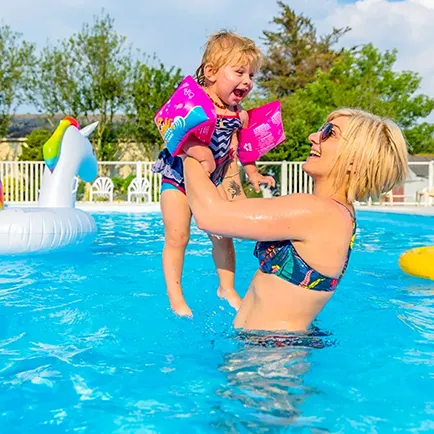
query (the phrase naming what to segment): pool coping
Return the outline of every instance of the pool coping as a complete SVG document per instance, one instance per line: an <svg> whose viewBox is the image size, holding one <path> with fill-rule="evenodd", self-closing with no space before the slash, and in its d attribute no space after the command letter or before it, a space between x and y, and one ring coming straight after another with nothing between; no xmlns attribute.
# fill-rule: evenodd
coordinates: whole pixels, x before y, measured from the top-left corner
<svg viewBox="0 0 434 434"><path fill-rule="evenodd" d="M117 203L97 203L77 202L75 207L87 212L94 213L114 212L119 213L147 213L160 212L160 203L142 204L137 204L121 202ZM415 206L357 206L355 210L359 211L389 213L428 216L434 216L434 206L429 207ZM18 208L28 207L33 208L37 207L37 203L20 203L18 204L11 204L7 207Z"/></svg>
<svg viewBox="0 0 434 434"><path fill-rule="evenodd" d="M98 203L76 202L76 208L91 213L108 212L131 213L143 213L160 212L160 203L143 204L123 203ZM37 203L17 203L7 204L8 208L37 208Z"/></svg>

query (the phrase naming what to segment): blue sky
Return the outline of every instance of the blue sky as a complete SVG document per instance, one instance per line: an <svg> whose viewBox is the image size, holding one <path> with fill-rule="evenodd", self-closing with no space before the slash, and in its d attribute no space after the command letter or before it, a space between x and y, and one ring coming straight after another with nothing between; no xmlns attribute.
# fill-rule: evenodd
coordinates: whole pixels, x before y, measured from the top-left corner
<svg viewBox="0 0 434 434"><path fill-rule="evenodd" d="M0 20L22 34L25 39L36 43L39 48L43 47L47 42L65 38L80 30L82 22L91 22L94 15L99 13L103 8L114 17L117 31L126 36L133 46L151 55L155 53L167 66L175 65L181 67L184 73L192 73L200 61L201 49L209 34L222 28L228 28L250 37L261 44L260 38L264 29L273 29L270 20L279 13L277 3L273 0L222 0L211 2L204 0L77 0L0 0ZM434 36L434 0L285 0L286 4L312 18L320 33L328 32L334 27L351 26L353 30L342 41L343 46L372 42L381 49L399 48L398 69L409 69L419 72L423 78L423 91L434 96L434 58L431 47Z"/></svg>

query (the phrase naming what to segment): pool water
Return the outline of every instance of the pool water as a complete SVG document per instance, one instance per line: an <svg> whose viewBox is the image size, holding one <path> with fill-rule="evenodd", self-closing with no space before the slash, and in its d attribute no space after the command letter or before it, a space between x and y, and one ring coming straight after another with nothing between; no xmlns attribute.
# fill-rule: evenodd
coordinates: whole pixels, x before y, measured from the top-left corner
<svg viewBox="0 0 434 434"><path fill-rule="evenodd" d="M335 296L315 323L316 331L312 341L323 345L310 345L309 338L292 347L255 346L237 339L231 327L235 312L215 295L217 282L210 253L210 241L194 227L185 265L184 284L186 297L194 313L194 320L176 318L168 308L161 266L163 231L160 214L96 214L99 233L96 242L84 251L0 259L0 433L225 433L434 432L434 282L404 275L396 264L400 253L411 247L434 244L434 217L429 217L358 212L358 237L347 274ZM252 242L238 241L236 245L238 264L236 279L238 289L243 295L256 268Z"/></svg>

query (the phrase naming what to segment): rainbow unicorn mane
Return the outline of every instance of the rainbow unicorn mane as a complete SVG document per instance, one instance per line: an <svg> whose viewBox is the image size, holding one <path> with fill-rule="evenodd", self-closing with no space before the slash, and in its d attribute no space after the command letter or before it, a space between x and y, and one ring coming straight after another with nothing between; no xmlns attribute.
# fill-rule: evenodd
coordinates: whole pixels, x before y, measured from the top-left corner
<svg viewBox="0 0 434 434"><path fill-rule="evenodd" d="M57 164L59 158L61 146L62 141L64 134L69 126L73 126L80 130L79 123L72 117L68 116L61 120L58 126L52 135L43 146L43 153L44 161L52 173Z"/></svg>

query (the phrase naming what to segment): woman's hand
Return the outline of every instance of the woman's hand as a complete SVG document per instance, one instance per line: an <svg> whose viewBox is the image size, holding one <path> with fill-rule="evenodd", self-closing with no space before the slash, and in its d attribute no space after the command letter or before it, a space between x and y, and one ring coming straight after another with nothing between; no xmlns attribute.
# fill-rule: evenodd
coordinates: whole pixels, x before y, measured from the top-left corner
<svg viewBox="0 0 434 434"><path fill-rule="evenodd" d="M195 137L191 135L187 140L183 147L183 152L185 152L185 155L193 158L199 162L207 173L209 177L216 167L214 157L210 148L204 143L200 141Z"/></svg>

